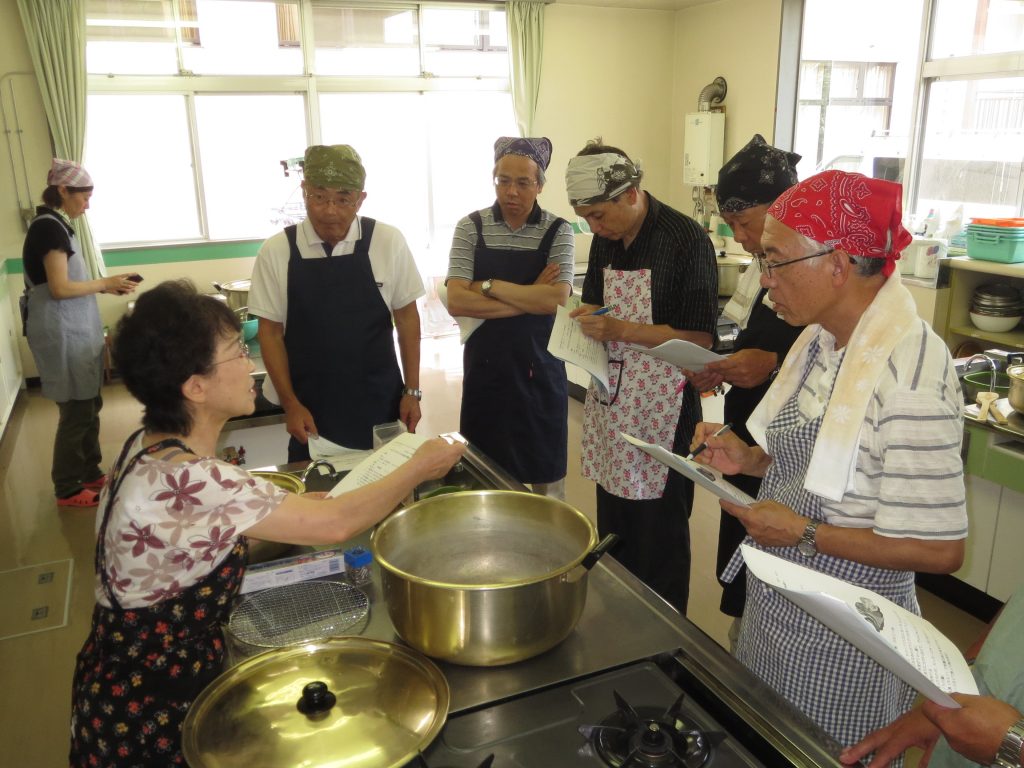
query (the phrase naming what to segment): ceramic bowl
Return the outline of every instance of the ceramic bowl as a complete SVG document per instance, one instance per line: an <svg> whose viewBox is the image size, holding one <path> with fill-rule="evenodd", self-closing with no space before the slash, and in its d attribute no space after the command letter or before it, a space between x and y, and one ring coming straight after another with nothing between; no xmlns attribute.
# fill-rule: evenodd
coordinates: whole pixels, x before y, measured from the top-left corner
<svg viewBox="0 0 1024 768"><path fill-rule="evenodd" d="M970 318L975 327L981 330L991 332L1006 332L1011 330L1016 327L1024 316L1020 315L1006 316L1001 316L985 315L974 312L970 312Z"/></svg>
<svg viewBox="0 0 1024 768"><path fill-rule="evenodd" d="M252 318L242 322L243 341L248 342L252 340L257 335L259 318Z"/></svg>

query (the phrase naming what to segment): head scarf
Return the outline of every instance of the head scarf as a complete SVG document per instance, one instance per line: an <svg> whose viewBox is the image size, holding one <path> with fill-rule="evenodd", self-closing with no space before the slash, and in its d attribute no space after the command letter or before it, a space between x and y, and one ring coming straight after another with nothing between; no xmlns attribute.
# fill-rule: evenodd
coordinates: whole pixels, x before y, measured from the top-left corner
<svg viewBox="0 0 1024 768"><path fill-rule="evenodd" d="M738 212L755 206L772 204L779 195L798 181L795 167L801 158L799 154L784 151L768 144L760 134L756 135L720 169L715 193L720 212L729 213Z"/></svg>
<svg viewBox="0 0 1024 768"><path fill-rule="evenodd" d="M47 176L47 186L62 186L82 188L90 188L94 186L93 181L87 171L79 164L69 160L53 158L51 167Z"/></svg>
<svg viewBox="0 0 1024 768"><path fill-rule="evenodd" d="M546 170L550 162L552 151L552 143L547 137L534 138L500 137L494 142L494 162L496 163L503 157L507 155L518 155L526 157L534 161L542 170Z"/></svg>
<svg viewBox="0 0 1024 768"><path fill-rule="evenodd" d="M867 177L861 174L830 170L815 175L783 192L766 213L784 225L809 238L828 246L841 248L851 255L885 259L886 263L882 271L885 276L891 275L902 250L912 241L912 235L902 226L902 186L898 183Z"/></svg>
<svg viewBox="0 0 1024 768"><path fill-rule="evenodd" d="M590 205L611 200L631 187L638 187L643 174L639 163L635 164L622 155L615 153L604 153L591 155L577 155L570 160L566 172L566 184L570 205L575 206Z"/></svg>
<svg viewBox="0 0 1024 768"><path fill-rule="evenodd" d="M349 145L340 144L338 145L316 145L308 147L305 153L303 169L305 181L314 186L336 189L360 191L364 189L366 173L358 153Z"/></svg>

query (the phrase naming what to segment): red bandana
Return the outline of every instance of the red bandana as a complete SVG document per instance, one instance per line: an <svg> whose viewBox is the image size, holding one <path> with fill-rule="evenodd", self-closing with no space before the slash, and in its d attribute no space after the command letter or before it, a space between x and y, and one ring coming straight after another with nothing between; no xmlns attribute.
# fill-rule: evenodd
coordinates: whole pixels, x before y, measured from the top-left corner
<svg viewBox="0 0 1024 768"><path fill-rule="evenodd" d="M813 176L788 189L771 205L767 213L784 225L809 238L828 246L841 248L851 255L887 259L882 271L885 276L891 275L902 250L912 241L912 236L902 225L902 188L900 184L853 173L831 170Z"/></svg>

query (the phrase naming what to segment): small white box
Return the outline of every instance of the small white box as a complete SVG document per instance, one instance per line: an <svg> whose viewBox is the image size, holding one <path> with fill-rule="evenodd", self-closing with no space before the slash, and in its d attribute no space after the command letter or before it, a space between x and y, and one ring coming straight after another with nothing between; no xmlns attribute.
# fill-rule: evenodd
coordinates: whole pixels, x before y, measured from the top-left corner
<svg viewBox="0 0 1024 768"><path fill-rule="evenodd" d="M330 549L261 563L247 567L240 590L240 594L291 584L322 577L344 574L345 570L343 551L339 549Z"/></svg>

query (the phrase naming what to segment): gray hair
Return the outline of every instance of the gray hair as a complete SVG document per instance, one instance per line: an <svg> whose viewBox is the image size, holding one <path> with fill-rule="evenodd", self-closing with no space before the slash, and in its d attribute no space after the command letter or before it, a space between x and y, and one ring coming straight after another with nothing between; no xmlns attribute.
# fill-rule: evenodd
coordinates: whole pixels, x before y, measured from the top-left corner
<svg viewBox="0 0 1024 768"><path fill-rule="evenodd" d="M881 258L849 255L850 262L854 265L854 273L861 277L870 277L881 273L886 260ZM807 237L797 232L798 239L802 247L806 249L806 255L831 247Z"/></svg>

